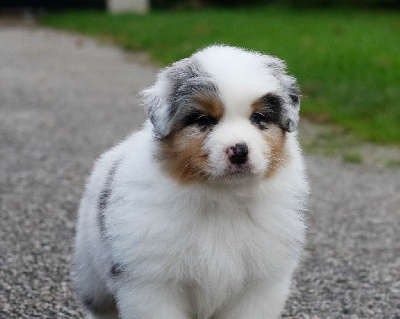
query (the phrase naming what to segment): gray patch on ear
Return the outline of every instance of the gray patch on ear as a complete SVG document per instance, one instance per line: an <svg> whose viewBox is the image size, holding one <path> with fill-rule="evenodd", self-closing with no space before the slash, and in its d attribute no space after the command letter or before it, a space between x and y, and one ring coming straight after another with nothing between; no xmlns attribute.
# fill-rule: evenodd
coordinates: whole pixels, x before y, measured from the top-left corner
<svg viewBox="0 0 400 319"><path fill-rule="evenodd" d="M282 86L283 90L283 96L284 103L282 107L281 121L280 125L285 131L289 132L293 132L297 130L299 121L300 100L301 96L299 87L295 78L287 74L286 67L285 63L281 60L275 57L269 56L264 56L265 61L264 65L271 74L277 77Z"/></svg>
<svg viewBox="0 0 400 319"><path fill-rule="evenodd" d="M163 138L180 125L180 121L196 107L194 100L195 97L205 95L210 96L214 96L218 95L217 88L209 74L204 70L199 62L194 57L181 60L162 70L159 74L155 85L147 89L142 92L143 99L143 103L158 138Z"/></svg>
<svg viewBox="0 0 400 319"><path fill-rule="evenodd" d="M141 92L142 98L142 103L149 118L151 123L153 124L155 134L157 138L164 136L168 134L169 129L167 125L167 118L165 110L165 103L163 95L162 97L163 92L162 88L159 87L155 85L146 89Z"/></svg>

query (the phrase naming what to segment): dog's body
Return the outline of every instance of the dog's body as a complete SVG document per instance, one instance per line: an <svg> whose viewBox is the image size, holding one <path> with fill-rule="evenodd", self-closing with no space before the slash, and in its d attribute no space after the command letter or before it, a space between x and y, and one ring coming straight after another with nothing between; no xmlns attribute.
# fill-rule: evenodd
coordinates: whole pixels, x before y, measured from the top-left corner
<svg viewBox="0 0 400 319"><path fill-rule="evenodd" d="M198 52L190 58L178 62L161 72L155 85L144 92L146 108L150 119L141 130L105 154L97 163L80 206L73 277L78 293L94 318L159 319L254 319L278 318L289 291L292 272L297 264L304 240L303 212L308 189L295 130L298 120L299 98L294 79L286 74L283 63L275 58L224 46L213 46Z"/></svg>

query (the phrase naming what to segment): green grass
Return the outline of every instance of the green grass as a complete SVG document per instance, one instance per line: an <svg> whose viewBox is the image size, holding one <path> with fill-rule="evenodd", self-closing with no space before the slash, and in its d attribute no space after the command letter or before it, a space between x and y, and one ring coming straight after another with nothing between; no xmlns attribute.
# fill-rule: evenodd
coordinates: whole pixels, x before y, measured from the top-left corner
<svg viewBox="0 0 400 319"><path fill-rule="evenodd" d="M358 163L356 164L362 163L362 155L357 153L347 153L343 155L343 157L344 161L350 163Z"/></svg>
<svg viewBox="0 0 400 319"><path fill-rule="evenodd" d="M390 161L386 163L386 166L392 168L400 168L400 161Z"/></svg>
<svg viewBox="0 0 400 319"><path fill-rule="evenodd" d="M298 9L275 7L238 10L175 11L155 12L145 15L124 14L114 15L98 12L76 12L46 15L41 22L46 25L81 32L85 34L99 36L131 50L147 50L154 60L164 65L189 55L196 50L209 44L222 43L244 47L275 55L286 60L289 72L297 77L302 88L302 114L314 120L337 123L360 138L371 141L385 143L400 144L400 12L378 11L360 11L341 9Z"/></svg>

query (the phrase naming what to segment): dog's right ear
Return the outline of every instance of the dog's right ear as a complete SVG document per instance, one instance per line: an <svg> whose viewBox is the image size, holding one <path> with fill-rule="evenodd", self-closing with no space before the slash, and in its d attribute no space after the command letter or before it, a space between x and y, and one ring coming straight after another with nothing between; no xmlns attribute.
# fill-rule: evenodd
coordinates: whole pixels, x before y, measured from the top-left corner
<svg viewBox="0 0 400 319"><path fill-rule="evenodd" d="M194 105L194 98L203 95L216 95L217 89L210 77L210 75L205 72L200 64L193 56L179 61L164 69L159 73L155 85L147 89L142 92L143 101L146 111L155 130L156 136L161 139L165 137L175 128L179 127L180 120L187 114Z"/></svg>
<svg viewBox="0 0 400 319"><path fill-rule="evenodd" d="M146 89L141 92L142 99L142 103L148 116L150 120L153 125L155 133L158 138L162 138L168 135L170 131L171 127L168 114L168 97L169 85L168 81L164 78L163 73L160 73L156 82L155 85Z"/></svg>

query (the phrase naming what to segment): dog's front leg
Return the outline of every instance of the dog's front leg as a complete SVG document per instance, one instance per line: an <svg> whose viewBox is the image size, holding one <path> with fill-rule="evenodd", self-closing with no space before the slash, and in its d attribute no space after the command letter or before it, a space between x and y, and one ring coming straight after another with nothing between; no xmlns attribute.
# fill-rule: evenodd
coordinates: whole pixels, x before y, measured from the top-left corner
<svg viewBox="0 0 400 319"><path fill-rule="evenodd" d="M189 319L189 305L182 288L178 285L174 283L169 283L165 282L161 283L155 282L148 282L139 284L131 283L124 283L122 287L117 291L117 301L120 314L122 319Z"/></svg>
<svg viewBox="0 0 400 319"><path fill-rule="evenodd" d="M251 282L241 294L235 298L234 298L219 311L217 312L216 319L278 319L282 310L289 291L290 285L290 277L288 277L283 280L274 282L266 281Z"/></svg>

